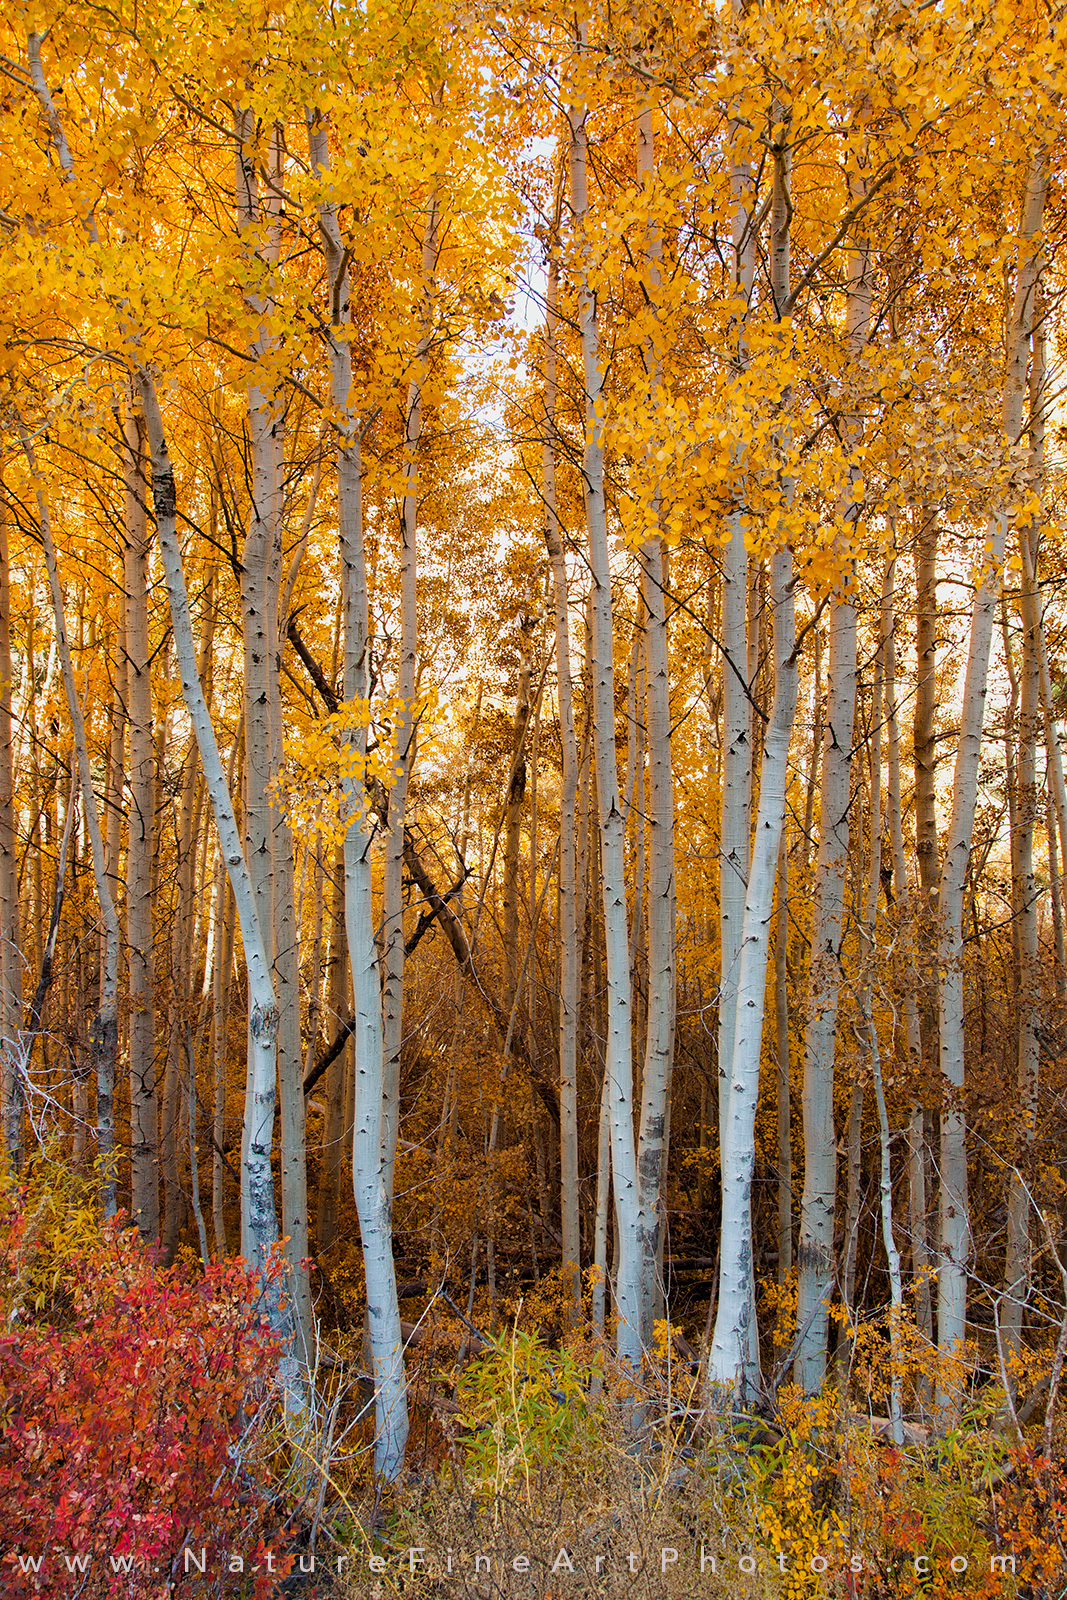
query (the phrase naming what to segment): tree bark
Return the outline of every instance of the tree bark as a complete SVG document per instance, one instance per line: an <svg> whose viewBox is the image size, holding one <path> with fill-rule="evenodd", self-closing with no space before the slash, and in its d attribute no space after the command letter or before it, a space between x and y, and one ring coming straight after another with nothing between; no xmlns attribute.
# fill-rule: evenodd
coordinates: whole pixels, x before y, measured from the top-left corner
<svg viewBox="0 0 1067 1600"><path fill-rule="evenodd" d="M962 1393L962 1372L959 1362L966 1331L967 1270L970 1244L964 1104L964 1034L963 907L975 813L989 657L1009 516L1000 508L991 516L980 580L973 605L953 787L952 809L939 890L939 1055L943 1086L941 1119L940 1262L938 1277L938 1346L941 1362L935 1399L947 1416L957 1416ZM1024 203L1015 293L1008 338L1001 427L1008 449L1021 437L1034 297L1039 275L1039 247L1033 243L1042 225L1047 176L1043 150L1031 162Z"/></svg>
<svg viewBox="0 0 1067 1600"><path fill-rule="evenodd" d="M583 275L579 290L579 323L585 395L583 482L592 592L593 723L599 817L608 1010L606 1066L609 1088L612 1170L618 1245L616 1349L620 1361L637 1369L641 1362L641 1271L640 1222L633 1117L633 1068L631 1026L631 992L628 944L624 822L620 804L615 726L615 681L613 661L613 613L604 485L603 380L595 298ZM570 186L575 228L580 232L586 227L588 212L586 107L573 105L568 111ZM580 59L588 47L586 22L578 25L577 47Z"/></svg>
<svg viewBox="0 0 1067 1600"><path fill-rule="evenodd" d="M578 756L571 667L568 583L556 499L556 332L558 313L558 266L554 244L549 257L545 349L545 435L542 450L542 470L545 511L545 537L551 565L555 618L557 686L561 749L559 905L560 968L559 1039L560 1157L560 1195L563 1289L572 1323L581 1305L578 1144L577 1052L580 987L580 948L578 930L577 833Z"/></svg>
<svg viewBox="0 0 1067 1600"><path fill-rule="evenodd" d="M277 1238L271 1157L276 1097L275 1073L277 1010L267 953L252 884L213 727L198 672L182 558L177 539L175 485L153 381L146 369L139 369L138 378L152 465L153 498L183 698L191 719L223 856L236 904L248 976L251 1112L242 1154L242 1235L248 1242L247 1259L256 1271L265 1268ZM285 1326L277 1293L268 1301L273 1325L280 1330Z"/></svg>
<svg viewBox="0 0 1067 1600"><path fill-rule="evenodd" d="M375 1472L391 1482L401 1474L408 1428L406 1381L392 1244L391 1195L384 1166L385 1053L380 974L372 893L371 848L375 830L360 779L348 778L346 792L350 816L344 844L345 920L354 999L355 1069L353 1145L353 1184L363 1248L369 1339L375 1384ZM329 154L326 125L315 111L308 114L309 151L312 168L325 187L318 213L328 280L332 288L332 325L328 334L332 401L337 414L337 478L344 628L345 701L364 708L369 702L369 605L361 500L362 483L359 424L351 406L352 366L350 342L337 334L351 319L349 279L336 208L328 201ZM360 720L350 736L357 762L366 755L366 728Z"/></svg>

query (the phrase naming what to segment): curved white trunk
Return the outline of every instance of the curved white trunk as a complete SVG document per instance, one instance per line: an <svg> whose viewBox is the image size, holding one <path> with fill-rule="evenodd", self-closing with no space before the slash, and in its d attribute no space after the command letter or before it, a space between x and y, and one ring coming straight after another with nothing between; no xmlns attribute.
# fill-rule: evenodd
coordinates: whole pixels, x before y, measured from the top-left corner
<svg viewBox="0 0 1067 1600"><path fill-rule="evenodd" d="M255 895L208 707L199 678L182 557L177 539L175 485L154 385L150 374L141 368L138 379L151 458L153 497L183 698L191 720L219 839L220 850L231 883L244 947L249 993L249 1037L250 1115L243 1153L242 1191L246 1197L248 1258L254 1267L263 1267L278 1239L271 1164L276 1099L275 1062L278 1013ZM280 1327L281 1318L276 1296L271 1319Z"/></svg>

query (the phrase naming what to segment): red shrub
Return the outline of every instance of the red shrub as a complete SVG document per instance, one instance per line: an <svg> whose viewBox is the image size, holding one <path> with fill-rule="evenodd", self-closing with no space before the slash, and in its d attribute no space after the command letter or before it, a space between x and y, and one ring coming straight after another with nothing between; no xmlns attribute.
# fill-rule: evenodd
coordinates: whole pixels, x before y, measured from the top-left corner
<svg viewBox="0 0 1067 1600"><path fill-rule="evenodd" d="M257 1399L265 1402L278 1350L260 1308L263 1287L237 1262L221 1263L198 1275L156 1266L133 1235L115 1226L71 1258L66 1314L50 1323L16 1320L0 1337L0 1522L5 1549L0 1559L0 1589L7 1596L128 1596L193 1595L209 1583L183 1555L186 1545L203 1560L215 1594L241 1580L221 1578L239 1555L248 1574L263 1557L262 1534L268 1499L256 1481ZM0 1255L10 1271L19 1254L25 1218L14 1212L0 1223ZM253 1581L256 1596L272 1593L276 1579L262 1570Z"/></svg>

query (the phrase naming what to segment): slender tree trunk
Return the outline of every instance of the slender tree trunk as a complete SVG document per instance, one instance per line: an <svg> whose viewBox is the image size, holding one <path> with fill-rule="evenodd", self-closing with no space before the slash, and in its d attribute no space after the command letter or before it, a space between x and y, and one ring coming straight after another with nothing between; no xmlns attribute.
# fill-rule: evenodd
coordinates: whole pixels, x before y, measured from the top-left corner
<svg viewBox="0 0 1067 1600"><path fill-rule="evenodd" d="M114 1090L118 1035L118 972L120 937L118 918L108 880L106 858L89 758L84 719L76 685L66 626L65 603L58 570L47 501L29 436L19 422L19 434L35 484L35 492L56 625L56 642L71 723L84 817L91 852L95 886L105 933L105 950L101 973L100 1004L91 1029L91 1043L96 1072L98 1153L101 1166L101 1198L105 1217L113 1216L118 1208L114 1167Z"/></svg>
<svg viewBox="0 0 1067 1600"><path fill-rule="evenodd" d="M747 614L748 562L742 506L738 503L727 515L728 536L722 558L722 698L723 714L719 913L721 954L718 1033L720 1150L725 1144L737 1005L736 1001L750 850L750 819L753 755L747 675ZM731 333L737 344L733 356L734 376L739 379L748 362L744 324L753 288L756 254L756 230L753 224L753 174L747 161L734 161L730 170L732 249L734 276L742 304ZM731 121L727 135L733 145L741 132L739 124ZM735 471L744 470L739 449L734 456Z"/></svg>
<svg viewBox="0 0 1067 1600"><path fill-rule="evenodd" d="M256 1271L264 1269L277 1238L271 1157L276 1097L275 1069L277 1014L269 963L251 877L245 857L208 707L199 678L184 572L176 530L176 501L174 480L153 381L143 368L138 376L152 466L153 498L183 697L192 723L224 860L234 895L248 974L251 1114L243 1151L242 1234L251 1248L242 1252ZM279 1329L284 1325L278 1295L270 1300L272 1321Z"/></svg>
<svg viewBox="0 0 1067 1600"><path fill-rule="evenodd" d="M350 1049L347 1044L328 1070L325 1088L326 1106L323 1149L318 1196L317 1246L320 1254L330 1249L336 1239L342 1175L347 1167L345 1147L346 1080ZM345 935L345 883L343 850L339 850L334 866L331 905L331 925L328 958L328 989L327 1010L331 1029L336 1027L345 1007L345 994L350 991L347 945Z"/></svg>
<svg viewBox="0 0 1067 1600"><path fill-rule="evenodd" d="M371 850L374 830L360 779L349 779L347 795L351 818L344 840L345 919L354 997L355 1077L353 1119L353 1183L363 1249L369 1338L375 1383L376 1434L374 1460L377 1474L395 1481L402 1470L408 1423L403 1347L392 1250L391 1194L384 1165L386 1087L381 984L372 893ZM334 206L322 202L319 212L328 281L332 287L333 326L328 337L332 400L338 417L337 470L344 624L345 700L366 703L369 698L369 603L362 516L359 426L351 406L352 368L350 344L332 330L345 327L351 318L347 259ZM330 164L326 126L316 112L308 115L310 159L316 174L324 178ZM366 755L366 729L361 724L352 731L352 748L357 762Z"/></svg>
<svg viewBox="0 0 1067 1600"><path fill-rule="evenodd" d="M217 931L213 965L212 1053L213 1067L213 1111L212 1216L216 1251L220 1258L228 1253L225 1217L225 1186L226 1078L230 991L234 954L236 906L224 865L220 864L220 872L216 916Z"/></svg>
<svg viewBox="0 0 1067 1600"><path fill-rule="evenodd" d="M965 1336L969 1231L964 1104L964 1028L963 909L976 805L989 656L1009 517L1000 509L990 519L983 571L973 606L953 788L952 809L939 892L940 932L939 1054L943 1086L941 1121L940 1262L938 1278L938 1346L941 1359L936 1400L949 1417L957 1414L963 1387L959 1359ZM1024 203L1015 294L1006 357L1002 425L1005 444L1013 447L1022 433L1030 334L1039 268L1039 248L1034 241L1041 228L1047 179L1043 150L1032 160Z"/></svg>
<svg viewBox="0 0 1067 1600"><path fill-rule="evenodd" d="M1041 718L1040 673L1040 598L1036 582L1036 529L1032 526L1016 528L1021 558L1021 593L1022 649L1014 821L1011 836L1013 926L1018 945L1017 1032L1017 1076L1025 1147L1033 1143L1034 1107L1040 1060L1040 1038L1042 1022L1038 922L1038 892L1033 863L1034 826L1038 818L1037 749ZM1011 1358L1022 1354L1023 1306L1029 1291L1030 1201L1024 1176L1015 1170L1009 1184L1005 1270L1006 1301L1000 1318L1010 1383L1015 1381ZM1032 485L1040 495L1044 477L1045 339L1039 283L1035 285L1032 325L1033 358L1030 376L1030 468ZM1016 1164L1021 1164L1024 1152L1020 1149Z"/></svg>
<svg viewBox="0 0 1067 1600"><path fill-rule="evenodd" d="M155 1064L155 1038L152 874L156 781L151 675L151 651L148 598L148 558L147 483L142 442L143 424L130 408L124 422L125 517L124 572L126 620L127 707L129 726L130 803L127 838L126 905L130 1013L129 1028L129 1067L131 1138L131 1215L145 1241L159 1237L158 1113Z"/></svg>
<svg viewBox="0 0 1067 1600"><path fill-rule="evenodd" d="M549 260L545 357L545 434L542 456L546 543L551 563L555 617L557 683L562 765L560 804L559 924L560 934L559 1072L560 1090L560 1193L563 1290L572 1321L581 1305L580 1235L579 1226L577 1046L581 955L578 928L577 827L578 753L571 668L568 584L556 498L556 328L558 312L558 268L554 247Z"/></svg>
<svg viewBox="0 0 1067 1600"><path fill-rule="evenodd" d="M4 1145L10 1170L17 1173L22 1163L23 1084L20 1067L23 989L18 883L16 803L12 753L12 717L11 592L6 510L0 491L0 1059L2 1074L2 1108Z"/></svg>
<svg viewBox="0 0 1067 1600"><path fill-rule="evenodd" d="M752 1383L749 1331L752 1303L752 1231L751 1194L755 1154L754 1138L775 875L784 822L789 743L796 709L798 677L795 649L792 555L782 550L770 558L776 673L774 700L765 733L760 792L748 886L739 970L737 1018L726 1125L726 1141L722 1149L722 1223L717 1314L708 1361L708 1380L728 1386L743 1397L746 1383Z"/></svg>
<svg viewBox="0 0 1067 1600"><path fill-rule="evenodd" d="M788 986L788 900L789 866L787 831L783 824L778 863L778 898L775 937L775 1042L777 1121L778 1249L777 1282L783 1287L788 1284L792 1271L792 1180L791 1089Z"/></svg>
<svg viewBox="0 0 1067 1600"><path fill-rule="evenodd" d="M384 1181L391 1201L393 1192L400 1110L399 1106L405 952L403 893L403 866L407 795L416 752L417 586L417 534L419 483L419 455L423 426L423 388L428 376L432 326L431 286L436 265L439 206L434 192L426 217L422 249L422 330L414 358L414 373L408 387L405 417L405 484L401 523L401 610L400 655L397 678L398 709L395 728L398 770L389 798L383 889L383 1010L385 1055L382 1128Z"/></svg>
<svg viewBox="0 0 1067 1600"><path fill-rule="evenodd" d="M742 1400L758 1383L751 1192L755 1160L755 1125L765 1006L766 979L777 863L785 821L788 757L798 695L793 560L789 548L774 553L770 560L775 672L774 700L764 734L759 801L747 885L738 972L735 1031L725 1120L720 1110L722 1205L718 1298L714 1331L708 1357L708 1381L727 1387ZM790 274L790 147L786 139L775 148L770 228L770 269L772 297L779 314L788 297ZM783 478L783 499L791 500L792 482Z"/></svg>
<svg viewBox="0 0 1067 1600"><path fill-rule="evenodd" d="M805 1167L798 1247L798 1326L800 1333L794 1373L807 1394L819 1391L825 1376L829 1299L832 1294L836 1163L833 1099L841 953L844 936L844 887L848 852L852 737L857 687L857 617L854 603L855 571L850 561L842 587L831 600L827 708L820 783L820 838L813 920L807 1027L805 1037L803 1107ZM867 243L860 239L850 258L846 324L849 361L858 363L868 336L871 306ZM844 515L850 522L857 515L858 469L850 463ZM858 1144L863 1095L860 1089L850 1117L850 1132ZM846 448L851 452L859 438L858 418L848 421ZM861 181L853 184L854 196L862 193Z"/></svg>
<svg viewBox="0 0 1067 1600"><path fill-rule="evenodd" d="M654 1318L661 1312L663 1293L660 1260L664 1234L663 1190L669 1147L669 1105L675 1029L675 993L674 808L672 774L668 629L666 603L666 559L663 539L658 532L646 541L640 552L641 590L645 622L644 643L646 722L649 771L647 809L648 829L648 928L649 978L638 1153L639 1234L641 1250L641 1342L651 1347ZM646 104L640 115L637 169L638 179L650 192L655 174L652 109ZM660 288L661 247L654 229L649 242L649 280L653 298ZM645 353L654 405L658 402L661 379L657 357L651 344ZM647 812L643 797L639 813Z"/></svg>
<svg viewBox="0 0 1067 1600"><path fill-rule="evenodd" d="M633 1117L634 1090L631 1027L631 994L627 924L624 821L620 805L616 743L611 579L604 486L603 381L595 298L584 280L579 292L579 321L585 392L583 475L592 591L593 722L599 813L608 1010L606 1069L609 1083L612 1169L618 1247L616 1348L620 1360L637 1368L641 1361L641 1269L640 1222ZM571 137L569 157L571 198L576 229L584 229L588 212L586 109L572 107L568 114ZM582 57L587 47L587 24L579 23L578 52Z"/></svg>

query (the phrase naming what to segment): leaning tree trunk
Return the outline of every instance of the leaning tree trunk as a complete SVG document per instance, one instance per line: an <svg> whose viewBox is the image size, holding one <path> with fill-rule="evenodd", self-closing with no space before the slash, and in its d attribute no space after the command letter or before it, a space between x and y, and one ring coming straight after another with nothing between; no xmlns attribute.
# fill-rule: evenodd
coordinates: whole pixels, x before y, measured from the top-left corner
<svg viewBox="0 0 1067 1600"><path fill-rule="evenodd" d="M989 656L1009 518L1007 510L999 508L990 519L980 581L973 605L949 827L939 891L939 1053L944 1095L941 1116L940 1262L938 1276L938 1346L940 1359L936 1403L950 1416L957 1415L962 1393L962 1373L959 1362L966 1333L967 1270L970 1244L964 1105L964 1022L963 917L965 889L975 815ZM1047 178L1044 150L1032 159L1024 204L1015 293L1007 348L1001 425L1006 447L1013 447L1021 436L1034 297L1038 281L1040 244L1035 242L1042 225Z"/></svg>
<svg viewBox="0 0 1067 1600"><path fill-rule="evenodd" d="M141 368L138 379L151 458L153 497L183 698L191 720L223 858L234 895L248 974L250 1113L242 1154L242 1237L248 1241L246 1256L255 1270L263 1270L278 1239L271 1164L276 1098L275 1072L277 1009L261 922L211 718L199 677L183 564L176 529L176 498L174 480L152 376ZM269 1301L272 1321L280 1331L286 1324L276 1290Z"/></svg>

